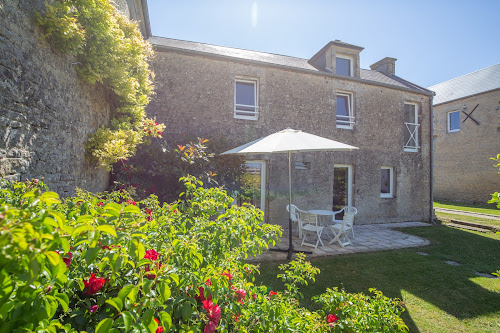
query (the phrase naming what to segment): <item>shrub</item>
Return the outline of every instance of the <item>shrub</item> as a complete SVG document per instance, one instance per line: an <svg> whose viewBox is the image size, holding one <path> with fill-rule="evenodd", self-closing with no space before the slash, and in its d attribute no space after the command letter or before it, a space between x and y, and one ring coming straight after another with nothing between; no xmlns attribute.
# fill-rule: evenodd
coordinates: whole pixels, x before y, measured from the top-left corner
<svg viewBox="0 0 500 333"><path fill-rule="evenodd" d="M245 262L246 257L258 254L282 235L279 227L262 223L262 212L253 206L231 207L232 198L218 188L203 188L201 182L192 177L184 178L185 191L177 202L161 205L154 195L137 203L126 191L95 195L80 190L75 198L60 199L56 193L47 191L42 181L35 180L12 184L2 181L0 187L0 331L95 332L228 332L315 332L336 331L341 327L395 329L399 305L377 293L373 301L357 295L343 294L337 297L330 291L320 297L323 311L312 312L300 307L298 286L312 280L319 271L304 260L303 256L283 266L282 277L288 288L285 293L277 293L262 286L253 286L254 275L258 273L258 266ZM340 318L333 322L329 316L344 298L348 304L335 314ZM363 323L369 321L370 326L354 326L355 322ZM377 326L371 322L386 324Z"/></svg>

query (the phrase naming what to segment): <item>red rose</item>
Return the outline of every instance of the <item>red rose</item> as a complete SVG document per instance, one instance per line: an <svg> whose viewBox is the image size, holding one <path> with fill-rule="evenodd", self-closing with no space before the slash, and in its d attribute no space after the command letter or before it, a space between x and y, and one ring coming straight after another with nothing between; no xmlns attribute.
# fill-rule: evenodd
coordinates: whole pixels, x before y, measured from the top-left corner
<svg viewBox="0 0 500 333"><path fill-rule="evenodd" d="M97 278L96 279L95 274L91 274L91 275L88 281L84 281L84 284L86 291L83 295L93 295L97 293L104 285L105 283L105 279L103 278Z"/></svg>
<svg viewBox="0 0 500 333"><path fill-rule="evenodd" d="M66 265L68 269L70 266L73 255L71 252L68 252L67 254L69 258L62 258L63 261Z"/></svg>
<svg viewBox="0 0 500 333"><path fill-rule="evenodd" d="M327 322L328 322L330 326L332 326L338 321L339 317L334 314L329 314L327 317Z"/></svg>
<svg viewBox="0 0 500 333"><path fill-rule="evenodd" d="M153 260L157 260L160 254L156 251L153 249L149 250L147 250L145 255L144 258L147 259Z"/></svg>
<svg viewBox="0 0 500 333"><path fill-rule="evenodd" d="M136 205L136 202L132 200L131 201L130 199L125 202L129 205Z"/></svg>
<svg viewBox="0 0 500 333"><path fill-rule="evenodd" d="M269 297L276 295L277 295L277 292L271 291L270 290Z"/></svg>
<svg viewBox="0 0 500 333"><path fill-rule="evenodd" d="M227 280L230 281L232 280L232 274L229 272L225 272L220 275L225 276L229 279Z"/></svg>
<svg viewBox="0 0 500 333"><path fill-rule="evenodd" d="M102 206L105 204L102 202L100 202L96 205L98 206Z"/></svg>
<svg viewBox="0 0 500 333"><path fill-rule="evenodd" d="M91 305L90 312L91 313L92 313L96 311L98 311L96 310L100 307L97 305L93 305L92 307Z"/></svg>
<svg viewBox="0 0 500 333"><path fill-rule="evenodd" d="M237 295L237 301L241 303L242 305L243 303L243 299L244 301L247 292L243 289L239 288L241 289L236 290L235 292Z"/></svg>
<svg viewBox="0 0 500 333"><path fill-rule="evenodd" d="M164 332L164 330L163 326L159 326L158 327L156 331L156 333L160 333ZM159 320L155 318L154 319L158 325L159 325Z"/></svg>

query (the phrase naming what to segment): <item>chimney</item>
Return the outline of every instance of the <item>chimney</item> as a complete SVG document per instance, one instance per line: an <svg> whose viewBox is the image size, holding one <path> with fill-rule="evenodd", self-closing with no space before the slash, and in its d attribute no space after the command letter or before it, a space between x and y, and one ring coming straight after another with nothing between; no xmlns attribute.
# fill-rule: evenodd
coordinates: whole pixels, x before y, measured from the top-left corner
<svg viewBox="0 0 500 333"><path fill-rule="evenodd" d="M395 75L395 63L397 59L388 57L386 57L381 60L371 65L370 64L370 69L373 70L381 72L387 74L391 75Z"/></svg>

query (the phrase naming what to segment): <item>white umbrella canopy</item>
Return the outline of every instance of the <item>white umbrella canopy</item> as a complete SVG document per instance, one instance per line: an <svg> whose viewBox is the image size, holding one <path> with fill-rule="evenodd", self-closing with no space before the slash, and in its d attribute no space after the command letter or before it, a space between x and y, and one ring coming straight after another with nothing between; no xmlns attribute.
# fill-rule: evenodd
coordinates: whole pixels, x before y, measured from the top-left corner
<svg viewBox="0 0 500 333"><path fill-rule="evenodd" d="M291 259L293 251L292 235L291 206L292 191L291 188L291 153L322 151L349 151L359 148L332 140L311 134L298 130L288 128L227 151L221 154L244 154L242 155L255 154L284 153L288 153L289 171L289 239L288 259Z"/></svg>
<svg viewBox="0 0 500 333"><path fill-rule="evenodd" d="M337 151L359 149L356 147L339 142L311 134L298 130L288 128L284 130L280 131L227 151L221 154L255 154L278 153L292 153L318 151Z"/></svg>

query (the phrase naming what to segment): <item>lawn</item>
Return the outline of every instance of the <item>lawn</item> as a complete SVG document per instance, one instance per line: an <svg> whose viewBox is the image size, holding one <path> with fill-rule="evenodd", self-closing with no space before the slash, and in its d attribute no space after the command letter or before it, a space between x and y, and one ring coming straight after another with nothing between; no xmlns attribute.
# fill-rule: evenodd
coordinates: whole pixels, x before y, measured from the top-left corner
<svg viewBox="0 0 500 333"><path fill-rule="evenodd" d="M464 215L452 214L448 213L436 212L435 214L438 219L443 221L456 220L460 221L478 223L478 224L495 226L496 227L500 228L500 219L496 220L483 218L472 216Z"/></svg>
<svg viewBox="0 0 500 333"><path fill-rule="evenodd" d="M434 208L444 208L460 210L472 212L496 215L500 216L500 209L497 208L495 204L470 204L454 202L442 201L434 201Z"/></svg>
<svg viewBox="0 0 500 333"><path fill-rule="evenodd" d="M368 288L374 287L384 292L387 296L401 298L404 302L406 310L403 315L403 319L412 332L500 332L500 280L477 276L475 272L490 273L500 268L500 235L471 232L442 226L437 227L411 228L402 231L429 239L432 243L428 246L403 250L399 250L311 259L312 264L322 269L315 282L301 289L305 297L303 305L311 309L316 309L316 305L310 301L311 296L320 294L328 287L344 288L349 292L361 292L368 293ZM256 283L265 285L274 290L282 290L282 285L276 278L279 262L261 263L261 273ZM446 264L444 260L451 260L461 263L460 267ZM416 252L426 252L427 256L421 255Z"/></svg>

